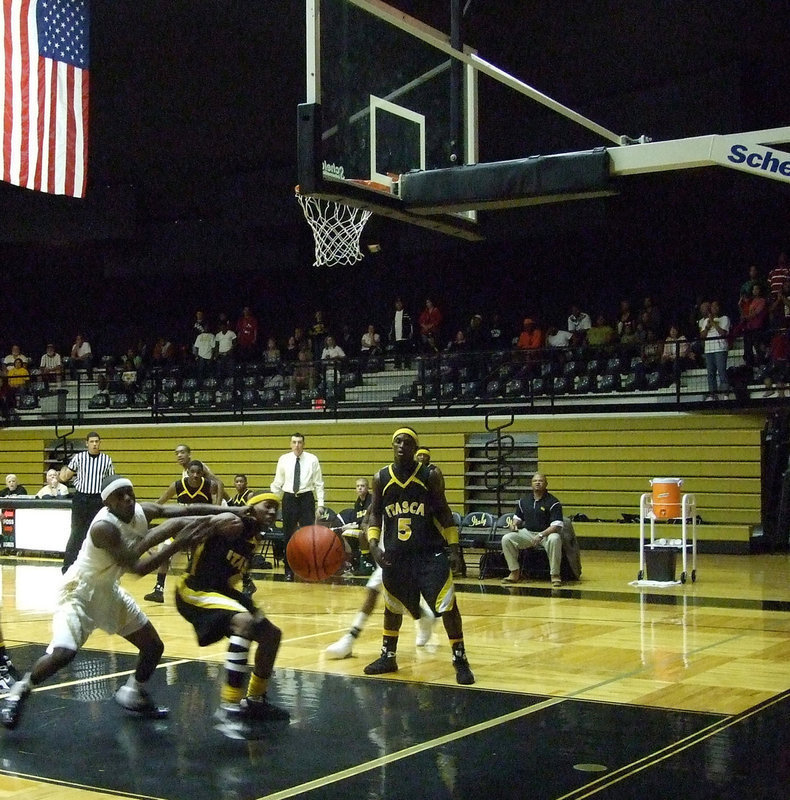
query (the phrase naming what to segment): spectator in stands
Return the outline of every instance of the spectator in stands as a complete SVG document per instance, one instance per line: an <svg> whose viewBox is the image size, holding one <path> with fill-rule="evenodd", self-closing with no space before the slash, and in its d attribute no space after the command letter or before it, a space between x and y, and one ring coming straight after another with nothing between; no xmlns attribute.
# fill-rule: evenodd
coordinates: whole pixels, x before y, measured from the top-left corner
<svg viewBox="0 0 790 800"><path fill-rule="evenodd" d="M219 331L215 335L215 348L218 376L223 377L232 376L235 364L235 352L237 335L229 326L228 319L221 320Z"/></svg>
<svg viewBox="0 0 790 800"><path fill-rule="evenodd" d="M367 326L367 330L362 335L360 345L360 352L363 357L377 356L382 354L382 347L380 334L376 332L375 327L372 323Z"/></svg>
<svg viewBox="0 0 790 800"><path fill-rule="evenodd" d="M790 261L787 256L786 252L781 252L778 257L777 264L769 273L768 277L768 281L771 294L774 297L778 296L786 281L790 279Z"/></svg>
<svg viewBox="0 0 790 800"><path fill-rule="evenodd" d="M22 358L17 356L12 367L6 370L8 386L12 393L16 393L30 382L30 373Z"/></svg>
<svg viewBox="0 0 790 800"><path fill-rule="evenodd" d="M700 321L708 316L710 312L710 302L706 300L700 300L697 305L697 311L695 317L693 328L697 334L697 338L691 342L691 348L694 355L699 361L704 362L705 342L701 334Z"/></svg>
<svg viewBox="0 0 790 800"><path fill-rule="evenodd" d="M635 329L635 322L630 305L630 301L626 299L621 299L617 322L615 327L615 331L619 340L628 322L630 322Z"/></svg>
<svg viewBox="0 0 790 800"><path fill-rule="evenodd" d="M643 304L640 316L646 331L653 331L658 338L661 330L661 314L660 310L653 300L652 296L646 296L643 301Z"/></svg>
<svg viewBox="0 0 790 800"><path fill-rule="evenodd" d="M413 327L411 317L404 307L403 300L399 297L395 300L393 316L390 323L389 338L394 354L394 369L409 368L411 364L411 354L413 334Z"/></svg>
<svg viewBox="0 0 790 800"><path fill-rule="evenodd" d="M686 337L681 334L677 324L672 324L664 341L660 362L660 368L665 379L678 381L681 371L694 367L694 357L689 343Z"/></svg>
<svg viewBox="0 0 790 800"><path fill-rule="evenodd" d="M765 281L761 279L757 265L750 265L748 272L748 279L740 286L738 306L742 318L752 299L753 295L753 286L757 283L761 284L763 288L763 296L769 297L770 293L769 287Z"/></svg>
<svg viewBox="0 0 790 800"><path fill-rule="evenodd" d="M176 352L175 347L171 341L166 337L158 337L152 349L151 356L151 366L165 369L169 368L176 360Z"/></svg>
<svg viewBox="0 0 790 800"><path fill-rule="evenodd" d="M307 340L304 333L304 329L301 327L295 327L294 330L293 337L296 344L297 352L302 345Z"/></svg>
<svg viewBox="0 0 790 800"><path fill-rule="evenodd" d="M316 369L312 357L312 353L308 342L306 340L299 349L296 362L293 367L290 381L292 389L307 389L312 390L315 386Z"/></svg>
<svg viewBox="0 0 790 800"><path fill-rule="evenodd" d="M344 351L336 342L333 336L329 335L325 340L324 346L321 353L321 360L326 363L338 363L346 359L346 355Z"/></svg>
<svg viewBox="0 0 790 800"><path fill-rule="evenodd" d="M445 348L445 352L452 354L460 354L469 352L469 345L463 330L458 330L452 340L450 340Z"/></svg>
<svg viewBox="0 0 790 800"><path fill-rule="evenodd" d="M594 349L605 349L611 346L615 339L615 330L606 320L603 314L598 314L594 325L587 330L587 344Z"/></svg>
<svg viewBox="0 0 790 800"><path fill-rule="evenodd" d="M491 323L488 327L488 345L491 350L498 351L510 349L510 344L506 339L502 328L500 314L496 312L491 316Z"/></svg>
<svg viewBox="0 0 790 800"><path fill-rule="evenodd" d="M59 480L59 474L57 470L53 469L49 469L46 474L46 481L44 486L36 493L35 497L39 499L69 498L69 491L67 486Z"/></svg>
<svg viewBox="0 0 790 800"><path fill-rule="evenodd" d="M20 346L16 344L11 346L11 350L9 354L5 356L4 363L7 369L13 367L17 359L21 359L24 365L28 366L30 359L21 350Z"/></svg>
<svg viewBox="0 0 790 800"><path fill-rule="evenodd" d="M768 347L768 362L764 374L765 394L766 398L777 396L783 397L786 393L790 360L790 340L787 329L782 328L774 331Z"/></svg>
<svg viewBox="0 0 790 800"><path fill-rule="evenodd" d="M645 387L646 379L651 373L660 372L661 358L663 351L663 343L659 340L654 331L647 330L645 342L641 345L641 349L639 354L640 360L634 370L640 388Z"/></svg>
<svg viewBox="0 0 790 800"><path fill-rule="evenodd" d="M80 368L86 370L88 379L92 381L93 375L93 358L92 349L90 343L86 341L81 333L78 333L72 346L70 352L70 373L72 381L77 379L77 372Z"/></svg>
<svg viewBox="0 0 790 800"><path fill-rule="evenodd" d="M58 383L62 380L63 374L63 367L61 355L57 352L53 343L46 344L46 350L40 360L39 374L44 383L48 385L51 382Z"/></svg>
<svg viewBox="0 0 790 800"><path fill-rule="evenodd" d="M516 344L517 348L523 351L535 351L540 349L544 343L543 333L536 323L534 319L527 317L523 321L522 330Z"/></svg>
<svg viewBox="0 0 790 800"><path fill-rule="evenodd" d="M708 393L705 400L717 400L719 393L729 393L729 386L726 371L727 365L728 345L727 338L730 327L730 320L726 315L722 314L719 302L715 300L710 303L708 314L699 320L700 335L704 342L704 350L708 382Z"/></svg>
<svg viewBox="0 0 790 800"><path fill-rule="evenodd" d="M633 322L630 318L624 321L620 331L618 342L619 345L618 350L621 355L625 357L630 357L639 351L641 343Z"/></svg>
<svg viewBox="0 0 790 800"><path fill-rule="evenodd" d="M281 353L275 338L271 336L267 338L266 347L262 354L264 374L269 375L275 374L279 371L281 364Z"/></svg>
<svg viewBox="0 0 790 800"><path fill-rule="evenodd" d="M569 331L561 330L555 325L551 325L547 328L546 335L546 346L553 349L564 349L569 347L573 341L573 336Z"/></svg>
<svg viewBox="0 0 790 800"><path fill-rule="evenodd" d="M190 339L194 339L201 333L207 332L209 328L205 318L204 312L201 310L196 310L194 318L190 331Z"/></svg>
<svg viewBox="0 0 790 800"><path fill-rule="evenodd" d="M308 328L308 337L311 345L312 355L314 360L319 360L323 351L326 337L329 332L329 330L321 310L314 311L314 317L312 325Z"/></svg>
<svg viewBox="0 0 790 800"><path fill-rule="evenodd" d="M0 491L0 497L25 496L28 494L26 488L18 482L17 474L10 473L5 477L6 488Z"/></svg>
<svg viewBox="0 0 790 800"><path fill-rule="evenodd" d="M253 314L249 305L243 307L241 315L236 324L237 345L239 358L242 362L248 362L255 361L258 356L258 320Z"/></svg>
<svg viewBox="0 0 790 800"><path fill-rule="evenodd" d="M436 340L440 339L441 324L443 320L443 316L440 310L433 302L431 298L426 298L424 307L420 314L418 319L422 350L424 349L429 335L433 334Z"/></svg>
<svg viewBox="0 0 790 800"><path fill-rule="evenodd" d="M744 361L748 366L753 367L763 361L763 354L762 350L765 343L768 326L769 312L769 305L767 300L763 295L762 285L756 281L752 287L752 297L747 305L741 319L741 329L743 333Z"/></svg>
<svg viewBox="0 0 790 800"><path fill-rule="evenodd" d="M430 334L427 339L425 347L424 355L427 357L438 355L441 351L439 344L434 334Z"/></svg>
<svg viewBox="0 0 790 800"><path fill-rule="evenodd" d="M294 365L299 359L300 346L295 336L290 336L287 342L287 344L282 354L282 360L285 365Z"/></svg>
<svg viewBox="0 0 790 800"><path fill-rule="evenodd" d="M592 326L592 321L589 314L581 310L577 304L571 306L567 322L567 331L571 334L573 346L584 346L587 342L587 332Z"/></svg>
<svg viewBox="0 0 790 800"><path fill-rule="evenodd" d="M470 319L469 325L464 333L468 350L474 352L482 352L488 349L487 335L483 326L483 318L481 314L475 313Z"/></svg>
<svg viewBox="0 0 790 800"><path fill-rule="evenodd" d="M772 296L769 300L769 319L771 328L784 327L790 327L790 278L784 284L778 295Z"/></svg>
<svg viewBox="0 0 790 800"><path fill-rule="evenodd" d="M203 379L213 373L216 344L215 336L208 326L204 331L197 335L192 348L196 366L196 374L199 379Z"/></svg>
<svg viewBox="0 0 790 800"><path fill-rule="evenodd" d="M348 358L354 358L359 355L359 341L356 335L352 334L350 326L347 322L342 322L339 335L335 336L336 344L342 348Z"/></svg>

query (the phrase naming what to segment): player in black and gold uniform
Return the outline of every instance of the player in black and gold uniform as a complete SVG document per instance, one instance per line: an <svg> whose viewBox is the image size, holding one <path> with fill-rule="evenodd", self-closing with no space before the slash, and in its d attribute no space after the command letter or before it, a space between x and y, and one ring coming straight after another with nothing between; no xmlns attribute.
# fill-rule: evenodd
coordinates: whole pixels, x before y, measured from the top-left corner
<svg viewBox="0 0 790 800"><path fill-rule="evenodd" d="M248 480L246 474L236 474L234 477L234 485L236 489L235 495L226 502L228 506L235 507L246 506L250 498L254 496L255 492L248 487ZM243 592L247 595L252 595L258 590L248 571L243 574Z"/></svg>
<svg viewBox="0 0 790 800"><path fill-rule="evenodd" d="M205 476L202 462L198 460L192 460L187 464L185 476L171 484L161 496L157 502L162 505L174 498L181 504L211 504L214 497L219 501L220 494L217 483L214 479ZM169 559L161 564L157 573L155 586L152 592L145 595L144 599L151 602L164 603L164 587L170 563Z"/></svg>
<svg viewBox="0 0 790 800"><path fill-rule="evenodd" d="M246 474L236 474L234 477L234 485L236 489L235 495L227 501L227 506L243 506L247 505L250 498L255 494L252 489L248 488L248 480Z"/></svg>
<svg viewBox="0 0 790 800"><path fill-rule="evenodd" d="M466 657L461 618L456 599L451 568L459 563L458 532L445 496L441 471L431 470L414 459L419 445L416 432L410 428L399 428L393 435L394 462L377 473L373 480L373 494L367 532L371 554L377 563L383 567L384 596L385 600L384 633L381 656L365 668L365 673L371 675L397 671L396 653L399 633L405 611L419 619L421 595L435 616L441 616L450 641L457 683L474 684L474 677ZM451 552L448 559L446 544ZM379 546L383 535L383 547Z"/></svg>
<svg viewBox="0 0 790 800"><path fill-rule="evenodd" d="M256 547L262 529L270 527L274 521L279 504L277 496L268 492L251 497L252 515L241 517L230 512L217 515L213 520L214 527L210 536L196 548L188 574L176 590L176 605L180 614L194 626L199 646L212 645L226 636L230 640L225 663L226 679L221 691L221 704L216 716L221 723L226 724L246 719L287 720L290 714L268 703L266 692L281 638L281 632L237 587ZM252 674L245 694L243 685L250 646L253 641L257 643Z"/></svg>

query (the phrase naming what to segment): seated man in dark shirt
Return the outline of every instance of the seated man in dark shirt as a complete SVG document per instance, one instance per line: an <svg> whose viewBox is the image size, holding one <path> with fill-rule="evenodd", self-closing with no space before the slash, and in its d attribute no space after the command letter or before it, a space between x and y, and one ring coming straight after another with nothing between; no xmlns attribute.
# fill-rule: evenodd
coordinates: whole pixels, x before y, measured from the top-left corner
<svg viewBox="0 0 790 800"><path fill-rule="evenodd" d="M546 552L549 559L552 586L561 587L560 569L562 556L562 543L563 513L561 504L557 498L547 492L547 479L542 473L536 472L531 481L532 491L519 501L510 524L511 531L502 537L502 548L510 573L503 579L503 583L511 584L519 582L522 578L518 559L520 550L531 547L542 547Z"/></svg>

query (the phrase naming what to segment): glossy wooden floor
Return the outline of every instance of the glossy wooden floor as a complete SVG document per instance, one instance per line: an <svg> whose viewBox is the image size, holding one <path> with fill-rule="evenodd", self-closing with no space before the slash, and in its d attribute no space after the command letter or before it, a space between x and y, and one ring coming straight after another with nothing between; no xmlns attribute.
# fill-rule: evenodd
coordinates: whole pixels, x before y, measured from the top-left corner
<svg viewBox="0 0 790 800"><path fill-rule="evenodd" d="M204 732L216 703L225 647L197 649L190 627L176 614L170 593L164 606L142 602L153 579L125 580L125 586L138 598L166 642L166 658L152 684L175 710L167 722L129 721L110 699L111 691L133 667L132 648L119 638L95 633L74 669L37 691L18 731L0 733L0 797L23 798L131 796L172 798L401 797L635 797L647 792L676 793L679 783L697 797L787 797L790 774L790 559L787 555L699 556L696 582L661 589L630 586L637 576L637 553L583 552L584 579L555 591L539 581L505 588L496 580L458 582L468 654L478 682L473 688L457 687L441 625L427 648L415 648L412 623L405 621L399 649L400 672L383 678L365 678L362 667L379 654L381 616L375 616L348 660L326 660L322 650L344 632L363 598L362 578L327 584L284 583L279 572L256 572L256 601L285 632L271 694L293 713L288 732L274 732L263 742L220 742ZM16 666L26 669L48 641L50 613L59 570L55 562L2 560L2 626ZM104 773L115 770L151 773L153 783L115 784ZM199 771L216 758L215 771L184 793L183 773ZM86 745L70 751L57 743L80 736L73 727L87 715ZM164 760L185 758L193 742L191 767L179 770ZM164 737L161 750L151 750L154 734Z"/></svg>

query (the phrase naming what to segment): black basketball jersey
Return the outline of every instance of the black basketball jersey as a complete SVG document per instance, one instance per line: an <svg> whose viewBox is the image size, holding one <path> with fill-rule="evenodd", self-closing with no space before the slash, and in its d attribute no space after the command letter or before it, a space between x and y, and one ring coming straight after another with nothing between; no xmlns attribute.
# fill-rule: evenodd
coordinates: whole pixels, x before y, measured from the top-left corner
<svg viewBox="0 0 790 800"><path fill-rule="evenodd" d="M186 477L176 482L176 501L183 504L204 503L211 503L210 488L210 484L205 478L201 478L201 482L198 488L192 489L188 486Z"/></svg>
<svg viewBox="0 0 790 800"><path fill-rule="evenodd" d="M445 541L435 523L434 518L436 510L432 507L427 482L430 471L416 461L414 469L408 478L402 483L395 475L391 465L379 471L378 476L382 500L382 535L386 552L392 554L400 551L407 552L422 552L439 550L444 547Z"/></svg>
<svg viewBox="0 0 790 800"><path fill-rule="evenodd" d="M362 524L372 501L372 495L369 491L363 500L358 497L355 501L354 507L355 521L360 525Z"/></svg>
<svg viewBox="0 0 790 800"><path fill-rule="evenodd" d="M227 505L236 507L245 506L247 505L247 500L254 495L253 490L247 488L242 494L236 493L233 498L227 501Z"/></svg>
<svg viewBox="0 0 790 800"><path fill-rule="evenodd" d="M209 538L195 549L186 583L190 588L208 591L224 592L239 582L241 575L247 572L250 560L255 550L257 542L255 534L245 524L245 533L234 539L218 535Z"/></svg>

